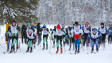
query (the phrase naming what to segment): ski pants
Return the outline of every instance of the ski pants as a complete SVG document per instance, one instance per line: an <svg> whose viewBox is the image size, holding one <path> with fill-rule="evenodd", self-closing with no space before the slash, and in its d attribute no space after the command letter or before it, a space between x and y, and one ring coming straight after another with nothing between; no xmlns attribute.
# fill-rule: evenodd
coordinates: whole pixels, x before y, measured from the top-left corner
<svg viewBox="0 0 112 63"><path fill-rule="evenodd" d="M108 35L108 44L111 44L112 42L112 35Z"/></svg>
<svg viewBox="0 0 112 63"><path fill-rule="evenodd" d="M98 42L100 41L97 39L90 39L92 49L94 49L94 44L96 44L96 48L100 47L99 46Z"/></svg>
<svg viewBox="0 0 112 63"><path fill-rule="evenodd" d="M62 49L62 36L57 36L57 49L59 49L59 44L61 49Z"/></svg>
<svg viewBox="0 0 112 63"><path fill-rule="evenodd" d="M88 34L89 33L84 33L84 38L83 45L84 47L86 42L87 46L89 46Z"/></svg>
<svg viewBox="0 0 112 63"><path fill-rule="evenodd" d="M47 38L48 40L48 35L43 35L43 43L44 45L46 41L46 45L48 45Z"/></svg>
<svg viewBox="0 0 112 63"><path fill-rule="evenodd" d="M63 43L65 47L65 44L69 44L68 39L69 38L65 36L67 35L63 35ZM66 38L65 39L65 37L66 37Z"/></svg>
<svg viewBox="0 0 112 63"><path fill-rule="evenodd" d="M32 39L28 39L28 47L31 47L32 49L33 44L33 40Z"/></svg>
<svg viewBox="0 0 112 63"><path fill-rule="evenodd" d="M75 43L75 47L76 51L78 49L80 49L80 43L81 35L80 34L76 34L74 35Z"/></svg>
<svg viewBox="0 0 112 63"><path fill-rule="evenodd" d="M41 35L38 34L38 46L41 42Z"/></svg>
<svg viewBox="0 0 112 63"><path fill-rule="evenodd" d="M107 34L102 34L102 43L105 43L106 35Z"/></svg>
<svg viewBox="0 0 112 63"><path fill-rule="evenodd" d="M10 46L10 39L12 38L8 38L7 45L7 50L9 50Z"/></svg>
<svg viewBox="0 0 112 63"><path fill-rule="evenodd" d="M22 35L22 42L23 44L23 39L25 39L25 44L26 42L26 34L24 32Z"/></svg>
<svg viewBox="0 0 112 63"><path fill-rule="evenodd" d="M70 39L70 47L69 47L71 50L71 44L73 44L74 45L75 41L74 43L74 38L70 38L69 41ZM74 50L74 46L73 47Z"/></svg>
<svg viewBox="0 0 112 63"><path fill-rule="evenodd" d="M35 38L33 40L33 44L36 44L36 38L37 38L35 34L34 36Z"/></svg>
<svg viewBox="0 0 112 63"><path fill-rule="evenodd" d="M55 34L54 37L53 43L54 45L56 41L57 43L57 36Z"/></svg>
<svg viewBox="0 0 112 63"><path fill-rule="evenodd" d="M100 43L101 44L102 44L104 48L105 46L105 44L106 34L102 34L102 39Z"/></svg>
<svg viewBox="0 0 112 63"><path fill-rule="evenodd" d="M16 43L18 46L18 34L13 33L12 36L12 41L11 48L15 49L14 48L14 44Z"/></svg>
<svg viewBox="0 0 112 63"><path fill-rule="evenodd" d="M76 51L78 49L80 49L80 38L76 40L75 38L75 47Z"/></svg>

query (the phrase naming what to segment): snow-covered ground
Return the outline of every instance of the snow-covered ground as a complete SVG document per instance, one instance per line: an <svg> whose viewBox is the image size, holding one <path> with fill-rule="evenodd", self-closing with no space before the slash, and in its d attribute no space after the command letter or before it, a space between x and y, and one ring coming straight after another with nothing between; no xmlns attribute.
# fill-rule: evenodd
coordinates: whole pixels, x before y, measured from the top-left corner
<svg viewBox="0 0 112 63"><path fill-rule="evenodd" d="M33 53L25 53L27 46L26 44L20 44L20 49L16 52L18 53L7 54L9 53L3 54L4 51L6 51L6 46L5 41L4 37L5 38L4 34L5 32L5 26L2 25L1 27L2 29L1 28L2 33L1 31L0 44L1 44L0 47L0 63L112 63L112 44L108 45L109 44L106 44L106 48L104 49L101 47L98 53L94 54L95 53L91 54L92 53L87 54L88 51L90 52L90 48L89 50L84 50L83 51L82 47L80 53L75 55L76 54L69 54L74 52L73 50L69 51L68 50L68 46L66 45L65 51L64 48L62 49L64 50L63 53L64 54L55 54L56 50L56 47L54 48L53 49L51 45L50 47L50 43L52 45L50 41L47 42L49 42L49 49L47 50L42 50L42 45L41 47L42 43L40 46L36 46L36 47L37 48L33 49ZM19 42L21 42L21 39L19 39ZM54 26L49 26L52 27Z"/></svg>

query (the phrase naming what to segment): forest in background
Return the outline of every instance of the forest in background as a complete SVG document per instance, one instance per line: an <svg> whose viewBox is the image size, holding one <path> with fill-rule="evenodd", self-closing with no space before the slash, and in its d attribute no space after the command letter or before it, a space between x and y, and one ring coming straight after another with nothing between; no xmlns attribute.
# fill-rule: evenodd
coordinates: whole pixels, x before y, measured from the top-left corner
<svg viewBox="0 0 112 63"><path fill-rule="evenodd" d="M108 25L111 21L112 23L112 0L40 0L38 6L37 10L33 13L38 16L39 20L38 18L38 22L49 24L59 24L57 23L64 24L72 24L76 21L80 22L80 24L84 24L87 20L88 21L93 25L95 26L100 24L102 22L106 23Z"/></svg>

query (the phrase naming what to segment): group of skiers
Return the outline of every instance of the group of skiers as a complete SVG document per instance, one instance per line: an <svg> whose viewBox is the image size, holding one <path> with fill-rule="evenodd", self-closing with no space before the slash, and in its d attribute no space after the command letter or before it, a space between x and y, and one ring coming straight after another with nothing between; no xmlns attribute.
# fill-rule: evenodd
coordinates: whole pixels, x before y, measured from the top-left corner
<svg viewBox="0 0 112 63"><path fill-rule="evenodd" d="M26 24L23 20L22 26L19 27L14 19L13 22L9 28L8 29L8 30L5 35L6 35L7 47L7 51L11 52L10 53L14 52L19 48L18 37L19 32L21 32L22 43L23 43L27 44L27 48L26 52L33 52L33 45L35 49L36 44L39 45L41 45L42 38L43 40L43 46L42 50L47 50L49 45L48 46L49 41L48 43L48 38L52 38L49 40L51 40L53 44L53 48L54 48L56 44L57 46L56 54L57 53L59 52L59 49L61 54L63 53L63 46L65 47L67 43L69 46L69 50L71 50L73 44L73 49L75 52L76 53L80 53L80 46L82 43L83 49L86 45L86 47L91 47L91 53L95 52L94 51L94 44L96 44L96 51L99 51L99 47L102 45L104 48L105 46L105 42L106 44L105 38L106 40L106 35L108 35L108 43L111 44L112 42L112 24L110 24L108 30L104 23L101 23L101 26L97 29L98 28L94 28L88 23L90 22L86 22L84 26L81 25L77 22L75 22L72 26L68 26L66 29L65 25L61 24L63 25L58 24L57 26L54 26L54 29L48 29L46 25L44 24L41 28L41 24L39 22L36 27L34 24L35 23L28 23ZM10 48L11 45L11 50ZM50 45L51 47L51 44Z"/></svg>

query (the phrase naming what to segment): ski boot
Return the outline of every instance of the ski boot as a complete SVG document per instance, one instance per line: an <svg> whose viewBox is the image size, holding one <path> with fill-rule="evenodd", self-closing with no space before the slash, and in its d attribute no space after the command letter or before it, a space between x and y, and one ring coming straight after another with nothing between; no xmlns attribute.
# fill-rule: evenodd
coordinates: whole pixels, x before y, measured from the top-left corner
<svg viewBox="0 0 112 63"><path fill-rule="evenodd" d="M61 55L63 53L63 49L61 49Z"/></svg>
<svg viewBox="0 0 112 63"><path fill-rule="evenodd" d="M43 44L43 49L42 50L46 49L45 48L45 44Z"/></svg>
<svg viewBox="0 0 112 63"><path fill-rule="evenodd" d="M8 53L12 53L14 50L11 46L11 51Z"/></svg>
<svg viewBox="0 0 112 63"><path fill-rule="evenodd" d="M46 50L48 50L48 44L46 44Z"/></svg>
<svg viewBox="0 0 112 63"><path fill-rule="evenodd" d="M55 42L53 42L53 48L55 48Z"/></svg>
<svg viewBox="0 0 112 63"><path fill-rule="evenodd" d="M78 49L78 53L80 53L80 49Z"/></svg>
<svg viewBox="0 0 112 63"><path fill-rule="evenodd" d="M99 50L97 47L96 49L97 53Z"/></svg>
<svg viewBox="0 0 112 63"><path fill-rule="evenodd" d="M29 47L28 47L26 52L29 52Z"/></svg>
<svg viewBox="0 0 112 63"><path fill-rule="evenodd" d="M17 43L17 45L16 49L17 47L17 51L19 47Z"/></svg>
<svg viewBox="0 0 112 63"><path fill-rule="evenodd" d="M94 49L92 47L91 53L93 53Z"/></svg>
<svg viewBox="0 0 112 63"><path fill-rule="evenodd" d="M59 49L57 49L56 53L60 52L59 51Z"/></svg>
<svg viewBox="0 0 112 63"><path fill-rule="evenodd" d="M31 46L30 53L34 52L32 50L32 48Z"/></svg>
<svg viewBox="0 0 112 63"><path fill-rule="evenodd" d="M74 54L78 53L77 52L77 49L76 49Z"/></svg>

